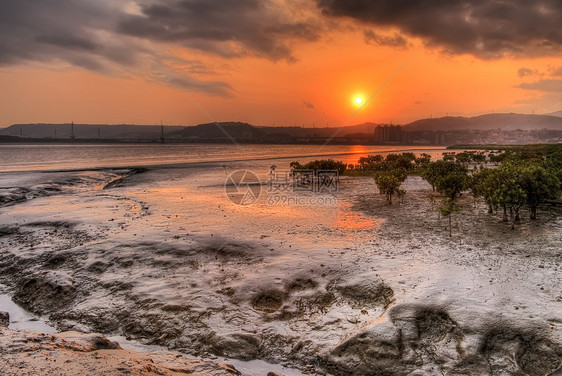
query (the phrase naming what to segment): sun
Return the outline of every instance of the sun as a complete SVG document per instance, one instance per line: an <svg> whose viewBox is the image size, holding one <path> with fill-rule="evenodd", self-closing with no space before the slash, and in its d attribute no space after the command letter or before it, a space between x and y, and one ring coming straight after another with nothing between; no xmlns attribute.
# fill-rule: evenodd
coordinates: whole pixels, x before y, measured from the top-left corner
<svg viewBox="0 0 562 376"><path fill-rule="evenodd" d="M358 97L355 99L355 103L358 104L358 105L362 103L362 98Z"/></svg>

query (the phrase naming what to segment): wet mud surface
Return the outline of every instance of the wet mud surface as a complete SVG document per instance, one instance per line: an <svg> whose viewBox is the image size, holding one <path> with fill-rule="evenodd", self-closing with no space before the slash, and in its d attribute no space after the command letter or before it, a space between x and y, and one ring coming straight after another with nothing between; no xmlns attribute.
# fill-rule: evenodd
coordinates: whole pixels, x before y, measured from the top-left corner
<svg viewBox="0 0 562 376"><path fill-rule="evenodd" d="M453 214L453 237L449 237L448 220L438 217L437 204L430 199L431 190L419 177L410 177L405 184L406 196L389 206L369 178L342 178L336 202L325 205L272 206L266 191L253 206L238 206L226 200L223 185L228 169L221 166L208 169L156 169L119 177L113 172L69 173L56 179L77 179L71 188L57 183L63 193L30 196L23 200L4 199L5 204L0 210L0 282L17 303L36 314L45 315L58 329L119 335L202 357L211 356L262 360L289 365L309 373L342 375L552 375L562 366L562 216L559 208L543 208L536 222L523 218L514 231L469 197L461 197L462 212ZM11 188L6 184L3 197L13 197ZM19 186L36 188L40 181Z"/></svg>

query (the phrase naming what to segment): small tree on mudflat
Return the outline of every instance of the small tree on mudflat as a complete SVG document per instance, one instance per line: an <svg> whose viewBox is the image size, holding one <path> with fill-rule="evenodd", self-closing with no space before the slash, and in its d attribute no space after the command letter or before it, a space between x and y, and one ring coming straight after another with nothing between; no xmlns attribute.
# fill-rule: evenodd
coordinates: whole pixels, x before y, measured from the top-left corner
<svg viewBox="0 0 562 376"><path fill-rule="evenodd" d="M442 215L447 216L449 220L449 227L450 237L452 232L451 227L451 213L461 209L456 205L456 200L462 192L470 188L471 179L468 173L468 168L460 163L457 162L441 160L442 161L431 162L425 171L423 172L422 177L426 180L433 186L434 190L445 196L439 211Z"/></svg>
<svg viewBox="0 0 562 376"><path fill-rule="evenodd" d="M434 162L429 162L426 167L421 174L422 178L426 180L432 187L433 191L436 191L436 186L437 180L441 178L446 175L449 170L453 167L455 163L450 161L439 160Z"/></svg>
<svg viewBox="0 0 562 376"><path fill-rule="evenodd" d="M451 201L455 201L461 193L470 188L470 178L468 174L468 169L464 166L458 163L450 162L445 162L445 168L439 171L442 174L435 179L435 187L436 191L448 197Z"/></svg>
<svg viewBox="0 0 562 376"><path fill-rule="evenodd" d="M443 202L442 206L441 206L439 211L441 215L448 217L449 231L449 237L452 237L452 223L451 216L453 212L459 212L460 208L456 205L455 201L451 200L450 198L446 198Z"/></svg>
<svg viewBox="0 0 562 376"><path fill-rule="evenodd" d="M561 188L561 184L556 175L540 166L534 165L530 165L521 169L520 186L525 193L526 197L526 202L530 210L530 219L537 219L537 207L548 199L556 199L560 192Z"/></svg>
<svg viewBox="0 0 562 376"><path fill-rule="evenodd" d="M344 173L348 165L340 161L335 161L331 159L323 160L317 160L311 161L303 165L296 161L290 163L290 170L301 170L303 169L308 170L337 170L340 175Z"/></svg>
<svg viewBox="0 0 562 376"><path fill-rule="evenodd" d="M497 166L498 165L505 160L508 155L507 153L499 151L497 151L497 152L488 154L489 161Z"/></svg>
<svg viewBox="0 0 562 376"><path fill-rule="evenodd" d="M471 155L472 159L472 160L475 164L482 165L486 163L486 155L483 153L485 152L477 152Z"/></svg>
<svg viewBox="0 0 562 376"><path fill-rule="evenodd" d="M378 188L381 193L386 195L386 199L389 204L392 204L392 195L399 193L399 189L402 183L406 180L407 176L406 170L399 168L386 168L382 170L375 172L373 177Z"/></svg>
<svg viewBox="0 0 562 376"><path fill-rule="evenodd" d="M453 162L455 159L456 152L443 152L442 155L443 161L448 162Z"/></svg>
<svg viewBox="0 0 562 376"><path fill-rule="evenodd" d="M426 153L422 153L419 157L415 158L414 162L417 170L423 170L427 168L431 161L431 157L430 155Z"/></svg>
<svg viewBox="0 0 562 376"><path fill-rule="evenodd" d="M503 207L503 220L507 222L507 214L506 209L509 207L511 224L511 229L514 229L515 221L519 220L519 209L525 204L526 196L525 192L521 186L521 167L510 163L506 163L496 170L495 173L497 180L495 183L494 200Z"/></svg>
<svg viewBox="0 0 562 376"><path fill-rule="evenodd" d="M492 214L497 205L494 200L495 182L494 170L487 168L483 168L478 172L473 174L471 178L470 187L471 192L476 202L477 197L482 197L488 206L488 213Z"/></svg>

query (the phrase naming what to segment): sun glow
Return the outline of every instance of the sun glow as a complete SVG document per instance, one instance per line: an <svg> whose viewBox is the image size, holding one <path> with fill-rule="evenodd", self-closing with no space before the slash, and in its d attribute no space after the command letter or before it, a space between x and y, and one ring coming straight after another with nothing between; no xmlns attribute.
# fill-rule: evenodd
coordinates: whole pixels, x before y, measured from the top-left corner
<svg viewBox="0 0 562 376"><path fill-rule="evenodd" d="M362 103L362 98L358 97L355 99L355 103L359 105Z"/></svg>

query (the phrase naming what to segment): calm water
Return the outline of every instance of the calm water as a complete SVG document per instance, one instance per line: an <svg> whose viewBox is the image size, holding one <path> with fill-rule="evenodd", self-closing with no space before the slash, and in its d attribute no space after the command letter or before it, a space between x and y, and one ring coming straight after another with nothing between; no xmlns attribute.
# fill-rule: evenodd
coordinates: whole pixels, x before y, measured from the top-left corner
<svg viewBox="0 0 562 376"><path fill-rule="evenodd" d="M47 145L0 145L0 172L19 171L79 169L119 167L147 166L207 162L291 158L314 156L329 157L349 163L354 163L362 156L373 154L408 151L416 153L428 153L435 157L441 155L443 148L437 147L404 146L342 145L323 146L317 145L244 145L240 146L227 144L115 144L85 145L65 144L57 145L49 144Z"/></svg>

